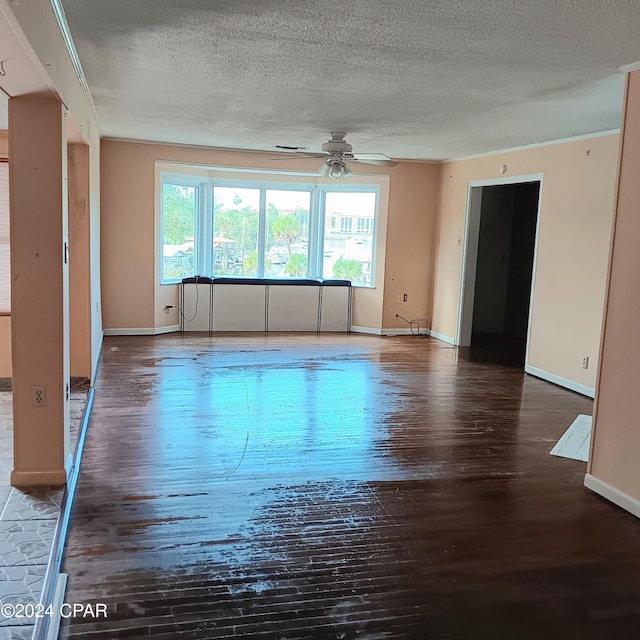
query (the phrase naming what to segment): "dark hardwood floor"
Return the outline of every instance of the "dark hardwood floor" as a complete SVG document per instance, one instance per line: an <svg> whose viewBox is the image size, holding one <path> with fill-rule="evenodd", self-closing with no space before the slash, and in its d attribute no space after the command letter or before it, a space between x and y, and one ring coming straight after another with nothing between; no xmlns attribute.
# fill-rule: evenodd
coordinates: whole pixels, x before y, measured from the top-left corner
<svg viewBox="0 0 640 640"><path fill-rule="evenodd" d="M158 639L219 638L375 640L393 638L500 640L633 639L640 633L640 522L582 487L586 464L549 455L549 451L578 413L591 413L592 401L527 375L517 368L471 361L450 346L428 338L275 334L106 338L63 564L69 576L66 603L107 603L107 619L79 618L63 621L60 638L80 639L154 638Z"/></svg>
<svg viewBox="0 0 640 640"><path fill-rule="evenodd" d="M466 349L470 359L474 361L485 362L490 362L515 366L524 369L526 350L526 336L518 336L506 334L472 333L471 347Z"/></svg>

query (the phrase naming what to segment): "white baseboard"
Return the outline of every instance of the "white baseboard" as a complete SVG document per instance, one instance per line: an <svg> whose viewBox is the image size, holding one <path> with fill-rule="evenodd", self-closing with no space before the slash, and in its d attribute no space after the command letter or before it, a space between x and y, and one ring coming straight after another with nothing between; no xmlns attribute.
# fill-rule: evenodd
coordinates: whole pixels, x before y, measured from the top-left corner
<svg viewBox="0 0 640 640"><path fill-rule="evenodd" d="M584 481L584 486L637 517L640 518L640 501L588 473L586 473Z"/></svg>
<svg viewBox="0 0 640 640"><path fill-rule="evenodd" d="M412 334L411 327L397 328L390 328L384 329L359 326L351 326L351 332L382 336L393 336L418 335L416 334ZM426 333L422 333L419 335L427 335Z"/></svg>
<svg viewBox="0 0 640 640"><path fill-rule="evenodd" d="M352 326L351 331L355 333L359 333L383 336L404 336L419 335L412 333L411 327L395 328L390 328L384 329L360 326ZM422 327L420 335L427 335L448 343L451 344L455 344L454 339L444 335L431 331L427 331Z"/></svg>
<svg viewBox="0 0 640 640"><path fill-rule="evenodd" d="M180 331L180 325L171 325L171 326L148 328L120 328L104 329L104 335L109 336L145 335L158 335Z"/></svg>
<svg viewBox="0 0 640 640"><path fill-rule="evenodd" d="M595 389L560 376L545 371L527 364L524 368L524 371L529 374L555 384L576 392L591 398L595 398Z"/></svg>
<svg viewBox="0 0 640 640"><path fill-rule="evenodd" d="M178 325L169 325L171 326L160 327L156 327L154 330L154 335L158 335L176 332L180 332L180 326Z"/></svg>
<svg viewBox="0 0 640 640"><path fill-rule="evenodd" d="M387 336L396 336L415 335L419 335L412 332L410 327L404 327L402 328L394 328L382 329L382 334L380 335ZM422 328L420 335L427 335L426 329Z"/></svg>
<svg viewBox="0 0 640 640"><path fill-rule="evenodd" d="M361 333L374 335L378 335L378 336L382 335L382 329L378 328L367 327L361 326L351 326L351 332L357 333Z"/></svg>
<svg viewBox="0 0 640 640"><path fill-rule="evenodd" d="M455 346L456 342L455 339L447 335L439 333L440 332L431 331L430 333L431 337L433 337L439 340L449 344Z"/></svg>

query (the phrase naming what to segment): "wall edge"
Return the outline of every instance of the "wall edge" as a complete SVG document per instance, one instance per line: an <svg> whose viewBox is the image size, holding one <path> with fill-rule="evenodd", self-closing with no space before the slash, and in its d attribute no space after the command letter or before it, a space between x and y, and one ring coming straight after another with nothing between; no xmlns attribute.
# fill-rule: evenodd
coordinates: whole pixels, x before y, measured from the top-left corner
<svg viewBox="0 0 640 640"><path fill-rule="evenodd" d="M566 378L565 378L530 365L525 365L524 371L529 374L570 390L594 399L595 395L595 389Z"/></svg>
<svg viewBox="0 0 640 640"><path fill-rule="evenodd" d="M638 518L640 518L640 501L599 479L589 473L585 473L584 486L592 491Z"/></svg>

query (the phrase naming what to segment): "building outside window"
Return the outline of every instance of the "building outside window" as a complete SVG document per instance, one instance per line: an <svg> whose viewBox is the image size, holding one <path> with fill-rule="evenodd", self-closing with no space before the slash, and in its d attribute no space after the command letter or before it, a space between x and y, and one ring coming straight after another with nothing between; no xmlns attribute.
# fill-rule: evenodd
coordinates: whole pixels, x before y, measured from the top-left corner
<svg viewBox="0 0 640 640"><path fill-rule="evenodd" d="M348 233L352 231L353 218L350 216L341 216L340 221L340 229L341 233Z"/></svg>

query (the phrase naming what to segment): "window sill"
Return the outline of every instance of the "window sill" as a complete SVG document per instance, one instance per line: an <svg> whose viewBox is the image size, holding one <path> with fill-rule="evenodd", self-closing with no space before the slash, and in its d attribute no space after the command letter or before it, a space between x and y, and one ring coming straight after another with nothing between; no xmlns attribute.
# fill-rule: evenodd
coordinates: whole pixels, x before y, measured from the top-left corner
<svg viewBox="0 0 640 640"><path fill-rule="evenodd" d="M223 276L216 276L212 277L205 277L208 279L200 284L205 284L209 283L209 278L213 280L213 284L237 284L270 285L277 286L279 285L300 286L304 285L309 286L347 286L348 280L336 278L297 278L285 279L264 277L266 278ZM184 281L180 280L168 282L160 282L160 286L170 286L179 285ZM353 288L374 290L375 286L349 284ZM189 277L189 281L194 277Z"/></svg>

